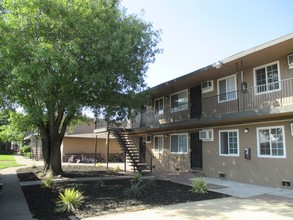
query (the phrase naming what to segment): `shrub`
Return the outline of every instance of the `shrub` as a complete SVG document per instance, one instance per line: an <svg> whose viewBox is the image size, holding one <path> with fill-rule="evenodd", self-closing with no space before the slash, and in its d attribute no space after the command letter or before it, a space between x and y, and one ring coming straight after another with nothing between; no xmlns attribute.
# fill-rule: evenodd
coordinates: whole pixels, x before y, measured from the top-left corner
<svg viewBox="0 0 293 220"><path fill-rule="evenodd" d="M60 200L56 201L56 212L69 212L78 209L84 201L84 198L81 192L72 188L66 188L63 193L59 193L59 199Z"/></svg>
<svg viewBox="0 0 293 220"><path fill-rule="evenodd" d="M144 190L144 186L143 186L142 182L135 182L131 181L131 185L130 188L126 189L125 192L126 195L131 196L137 197L141 195L141 194Z"/></svg>
<svg viewBox="0 0 293 220"><path fill-rule="evenodd" d="M136 172L133 177L131 181L133 183L138 183L142 181L142 176L140 172Z"/></svg>
<svg viewBox="0 0 293 220"><path fill-rule="evenodd" d="M96 167L102 167L102 164L98 163L96 163Z"/></svg>
<svg viewBox="0 0 293 220"><path fill-rule="evenodd" d="M45 188L52 188L55 184L56 183L53 177L54 176L49 176L44 180L43 185Z"/></svg>
<svg viewBox="0 0 293 220"><path fill-rule="evenodd" d="M21 148L23 153L27 153L31 152L31 147L26 145L25 145Z"/></svg>
<svg viewBox="0 0 293 220"><path fill-rule="evenodd" d="M205 179L203 178L196 178L192 180L192 192L196 193L200 193L203 194L207 193L207 184Z"/></svg>
<svg viewBox="0 0 293 220"><path fill-rule="evenodd" d="M104 185L104 183L102 179L98 179L100 180L97 180L97 186L99 187L103 187Z"/></svg>
<svg viewBox="0 0 293 220"><path fill-rule="evenodd" d="M131 181L131 186L126 191L125 189L125 194L129 196L139 197L141 194L151 188L156 186L156 181L154 180L143 180L141 179L141 175L142 174L138 173L140 175L135 175L133 179Z"/></svg>
<svg viewBox="0 0 293 220"><path fill-rule="evenodd" d="M119 166L117 165L114 170L114 171L118 173L119 172L121 171Z"/></svg>

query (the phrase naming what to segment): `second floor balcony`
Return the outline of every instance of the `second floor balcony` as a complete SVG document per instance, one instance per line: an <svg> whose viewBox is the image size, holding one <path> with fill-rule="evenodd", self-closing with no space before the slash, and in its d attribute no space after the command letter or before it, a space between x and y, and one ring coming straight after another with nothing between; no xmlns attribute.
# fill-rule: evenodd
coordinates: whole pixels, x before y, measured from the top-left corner
<svg viewBox="0 0 293 220"><path fill-rule="evenodd" d="M197 102L189 103L185 103L177 106L173 109L169 107L156 111L148 111L138 115L132 124L132 128L144 127L146 126L153 127L157 127L176 122L183 122L187 120L196 120L197 122L221 119L226 118L223 116L234 115L230 117L247 117L247 115L253 116L275 114L287 112L293 112L293 78L274 82L256 87L246 88L236 91L201 99ZM194 117L194 109L198 112Z"/></svg>

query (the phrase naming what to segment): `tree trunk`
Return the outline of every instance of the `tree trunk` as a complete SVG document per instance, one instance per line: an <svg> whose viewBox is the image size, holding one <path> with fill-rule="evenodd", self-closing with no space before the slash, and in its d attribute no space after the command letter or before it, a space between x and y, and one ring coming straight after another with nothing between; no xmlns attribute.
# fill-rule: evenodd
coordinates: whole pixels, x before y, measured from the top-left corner
<svg viewBox="0 0 293 220"><path fill-rule="evenodd" d="M68 124L73 117L74 116L74 112L68 116L68 114L63 121L63 117L64 111L59 112L57 119L53 113L49 118L50 118L45 125L41 123L39 128L41 133L42 139L42 145L44 161L44 174L50 173L52 176L62 175L63 171L62 169L61 150L61 146L66 130Z"/></svg>
<svg viewBox="0 0 293 220"><path fill-rule="evenodd" d="M53 176L61 175L63 171L62 169L61 150L60 151L61 146L61 142L55 139L52 143L51 141L51 147L50 164L50 171ZM58 137L57 139L59 139Z"/></svg>
<svg viewBox="0 0 293 220"><path fill-rule="evenodd" d="M46 174L50 168L50 163L51 151L51 147L49 135L46 129L45 130L41 130L42 149L42 151L44 162L44 166L43 173Z"/></svg>

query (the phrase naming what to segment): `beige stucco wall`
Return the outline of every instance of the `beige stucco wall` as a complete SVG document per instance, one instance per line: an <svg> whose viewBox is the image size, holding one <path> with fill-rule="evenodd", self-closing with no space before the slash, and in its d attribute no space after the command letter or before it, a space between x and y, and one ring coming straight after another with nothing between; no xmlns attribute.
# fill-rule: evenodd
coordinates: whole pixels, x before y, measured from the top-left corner
<svg viewBox="0 0 293 220"><path fill-rule="evenodd" d="M290 126L293 122L293 118L292 121L281 121L277 122L263 121L262 123L230 126L225 126L214 128L214 141L210 142L203 142L203 173L208 177L219 178L219 173L225 174L226 178L230 180L261 185L277 187L282 187L282 181L290 181L293 188L293 167L292 163L293 159L293 139ZM256 129L259 127L270 127L272 126L284 126L286 150L286 158L260 158L257 154L257 133ZM190 171L190 152L187 154L174 154L170 153L170 139L169 130L161 133L164 137L164 149L162 153L153 152L155 157L153 163L154 167L153 172L166 171ZM239 129L239 156L220 156L219 151L219 130L228 130L231 129ZM278 61L280 70L280 80L293 78L293 69L288 69L287 54L279 58L270 60L270 62L264 63L257 66L244 66L243 78L249 88L254 87L254 68L274 62ZM214 91L202 95L202 98L210 97L217 95L217 78L213 78L214 86ZM229 69L230 73L224 67L219 70L222 75L225 71L226 76L235 74L236 70ZM251 160L244 159L244 152L245 148L251 148ZM237 77L237 89L240 90L240 70ZM164 99L164 108L169 107L170 99ZM150 150L153 148L153 138L151 143L146 144ZM244 128L249 128L249 133L244 133ZM187 131L191 133L199 129ZM172 130L173 133L177 128L173 127ZM183 131L176 131L181 134ZM168 137L164 136L168 133ZM190 151L190 143L189 148Z"/></svg>
<svg viewBox="0 0 293 220"><path fill-rule="evenodd" d="M89 133L93 133L94 129L95 129L94 120L95 119L86 119L88 120L84 122L80 122L82 123L76 126L72 129L73 128L69 128L67 132L69 134L80 134Z"/></svg>
<svg viewBox="0 0 293 220"><path fill-rule="evenodd" d="M160 152L155 151L153 145L154 143L152 134L152 141L151 143L147 143L147 147L151 150L154 156L153 163L153 172L167 171L170 172L185 172L190 170L190 156L189 152L186 154L175 154L170 152L170 136L167 132L163 134L155 134L158 135L163 135L164 139L164 147L163 152L158 153ZM189 137L188 140L189 141Z"/></svg>
<svg viewBox="0 0 293 220"><path fill-rule="evenodd" d="M73 154L88 153L92 154L95 153L95 138L81 138L65 137L63 141L63 154ZM103 158L106 158L106 148L107 150L106 143L106 139L98 139L97 146L97 153L100 153ZM120 153L122 152L119 145L118 144L114 139L110 139L109 144L109 153L111 154Z"/></svg>
<svg viewBox="0 0 293 220"><path fill-rule="evenodd" d="M247 183L270 186L277 187L281 187L281 181L284 180L289 181L293 184L293 168L292 164L293 158L293 138L291 134L290 122L274 122L272 123L252 124L250 125L219 128L214 129L215 140L212 142L203 142L203 171L206 176L215 178L219 178L219 173L225 174L227 179ZM269 127L272 126L284 126L285 132L286 154L286 158L259 158L257 154L257 127ZM219 156L219 130L223 130L232 129L239 129L239 156ZM244 159L244 152L245 148L251 148L251 160ZM249 133L244 133L244 128L249 128Z"/></svg>
<svg viewBox="0 0 293 220"><path fill-rule="evenodd" d="M282 181L289 181L293 185L293 168L292 164L293 158L293 137L291 134L291 125L293 121L268 122L253 124L229 126L214 128L214 141L208 142L202 142L203 156L203 168L202 172L205 176L213 178L219 178L220 173L225 174L227 180L276 187L282 187ZM286 158L262 158L258 157L257 146L257 128L262 127L271 127L273 126L284 126L286 154ZM153 149L153 134L151 143L147 143L147 147L153 152L155 158L153 160L153 172L186 172L190 171L190 142L189 145L189 150L188 154L176 154L170 153L170 135L166 136L167 133L157 134L158 135L164 135L164 150L160 154ZM238 129L239 139L239 156L221 156L219 152L219 130L229 130L231 129ZM244 154L245 148L251 148L251 159L249 160L245 159ZM244 133L245 128L249 129L249 133Z"/></svg>

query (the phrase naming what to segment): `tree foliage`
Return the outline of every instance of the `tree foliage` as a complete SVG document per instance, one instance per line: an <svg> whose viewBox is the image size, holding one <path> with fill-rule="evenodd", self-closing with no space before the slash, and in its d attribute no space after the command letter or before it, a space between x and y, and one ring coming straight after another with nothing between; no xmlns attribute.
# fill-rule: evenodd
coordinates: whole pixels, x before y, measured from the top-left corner
<svg viewBox="0 0 293 220"><path fill-rule="evenodd" d="M32 125L30 124L30 120L22 114L11 110L9 111L1 112L0 115L0 139L5 142L22 142L24 138L27 131L33 129Z"/></svg>
<svg viewBox="0 0 293 220"><path fill-rule="evenodd" d="M147 95L143 92L146 88L145 78L148 64L154 62L156 54L160 52L157 46L160 39L158 31L154 30L151 24L134 15L128 15L117 0L48 0L44 1L36 0L2 0L2 11L6 11L0 17L0 73L1 79L0 83L1 103L20 106L31 120L39 129L42 137L43 149L47 169L51 168L55 174L62 171L60 163L60 146L66 130L72 119L81 114L84 107L107 113L110 116L124 116L128 113L130 108L139 108Z"/></svg>

